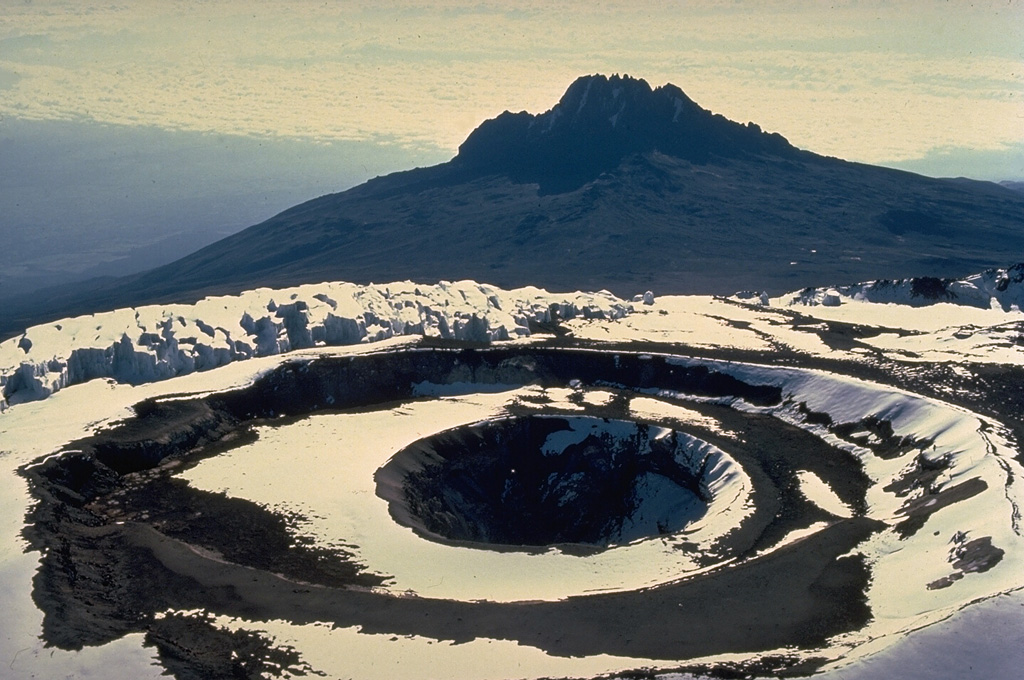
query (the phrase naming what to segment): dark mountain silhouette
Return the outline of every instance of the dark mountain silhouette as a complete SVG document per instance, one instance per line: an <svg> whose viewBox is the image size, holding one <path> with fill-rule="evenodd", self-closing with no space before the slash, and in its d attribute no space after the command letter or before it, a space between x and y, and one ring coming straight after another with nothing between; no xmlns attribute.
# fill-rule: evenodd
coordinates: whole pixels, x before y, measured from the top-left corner
<svg viewBox="0 0 1024 680"><path fill-rule="evenodd" d="M780 135L763 133L756 124L741 125L699 107L673 84L653 89L641 78L591 76L576 80L553 109L541 115L506 112L478 127L461 146L453 163L479 174L503 174L518 183L539 183L541 193L571 190L614 169L629 155L656 152L702 165L713 159L741 159L762 156L796 159L801 154Z"/></svg>
<svg viewBox="0 0 1024 680"><path fill-rule="evenodd" d="M792 147L783 137L706 112L672 84L653 89L641 79L589 75L574 82L557 105L544 114L504 113L475 129L449 163L379 177L355 188L304 203L171 264L141 274L54 291L8 304L0 319L0 332L10 335L27 325L72 314L153 302L192 301L208 294L232 293L255 287L344 280L360 283L408 279L424 282L470 278L507 287L535 285L555 290L606 288L624 296L649 288L658 293L728 294L745 288L780 293L808 286L921 276L959 276L1024 260L1024 194L985 181L943 180L821 156Z"/></svg>

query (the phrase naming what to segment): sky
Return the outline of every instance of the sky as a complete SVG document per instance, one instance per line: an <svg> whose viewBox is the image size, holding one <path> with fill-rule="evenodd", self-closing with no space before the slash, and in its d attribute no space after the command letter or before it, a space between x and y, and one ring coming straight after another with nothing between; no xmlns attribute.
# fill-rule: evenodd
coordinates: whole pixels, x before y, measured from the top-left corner
<svg viewBox="0 0 1024 680"><path fill-rule="evenodd" d="M799 147L856 161L894 166L934 176L967 176L987 180L1024 179L1024 0L997 1L735 2L712 0L661 3L576 1L462 3L445 0L383 3L306 1L0 0L0 238L19 247L0 259L0 289L13 278L49 277L78 268L95 274L97 263L118 272L141 253L168 257L265 218L301 200L352 186L375 175L448 160L477 124L506 110L540 112L550 109L575 77L589 73L630 74L657 86L671 81L706 109L780 133Z"/></svg>

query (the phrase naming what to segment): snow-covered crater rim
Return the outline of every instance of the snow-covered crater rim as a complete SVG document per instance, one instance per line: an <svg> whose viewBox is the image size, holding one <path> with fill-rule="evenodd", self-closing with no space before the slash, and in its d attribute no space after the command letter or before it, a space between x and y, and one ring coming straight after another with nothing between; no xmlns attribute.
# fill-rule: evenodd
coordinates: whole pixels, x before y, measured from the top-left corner
<svg viewBox="0 0 1024 680"><path fill-rule="evenodd" d="M980 423L975 415L887 387L817 371L623 351L507 345L475 350L418 348L414 350L286 362L245 389L208 395L210 399L157 400L147 406L149 415L162 408L185 425L179 449L193 451L192 428L201 425L213 434L222 424L287 422L319 410L365 409L379 403L384 412L399 411L392 406L424 398L424 384L444 385L463 396L498 385L547 385L573 396L582 386L628 393L630 410L655 400L675 406L685 395L687 403L726 407L733 415L756 414L744 426L793 422L804 432L846 453L844 467L856 457L869 471L868 518L853 506L855 516L798 528L778 524L790 516L761 501L762 521L775 526L776 551L754 553L743 569L706 570L695 560L691 579L679 580L678 563L689 547L678 543L664 546L673 566L672 575L656 574L660 588L622 591L630 606L657 610L659 596L689 593L696 606L709 608L741 589L746 604L734 629L763 626L760 635L773 636L779 625L787 626L787 642L833 656L841 652L828 641L833 635L850 634L840 643L854 645L921 625L967 603L1003 590L1018 572L1022 550L1008 503L1019 505L1015 489L1005 484L1014 453L1007 455L997 426ZM66 486L53 499L104 491L103 484L112 481L105 467L124 474L152 451L113 437L90 455L83 443L76 455L78 465L67 468L68 476L50 475L48 483ZM824 638L806 639L799 637L822 619L819 612L780 621L777 590L764 587L765 578L784 585L791 597L811 604L822 601L813 588L823 569L840 569L844 587L837 597L856 609L856 618L837 623ZM794 475L805 469L820 475L839 494L862 481L852 474L835 483L824 460L793 445L778 461L789 460ZM645 635L657 636L660 655L679 639L678 629L654 617ZM445 604L394 600L396 591L367 594L391 607L416 606L442 615ZM526 605L516 605L510 630L499 631L508 639L525 639L538 628L535 621L514 619ZM61 605L68 596L85 598L84 607L104 593L76 593L68 587L52 596ZM780 504L806 494L799 487L778 486L776 494ZM35 535L36 544L65 540L76 528L63 527L51 536ZM116 532L128 510L121 500L109 509ZM797 498L802 524L822 514ZM963 537L950 561L948 529ZM765 452L785 448L795 434L788 432ZM617 649L617 637L600 640L601 652ZM580 597L581 606L601 606L601 598ZM79 548L95 551L95 542L88 532ZM549 432L538 448L556 453L565 447L547 446ZM917 599L905 606L910 579ZM37 531L50 531L54 525L37 521ZM343 590L330 595L341 600L354 596ZM94 463L98 477L82 479ZM59 550L44 552L44 559L58 559ZM758 529L749 538L756 544L765 532ZM634 550L606 550L598 558ZM89 559L113 559L117 556L88 554ZM238 571L251 582L251 566ZM704 629L692 631L695 640L707 634ZM836 597L823 600L833 612ZM160 522L147 509L145 521ZM523 588L534 588L529 579L522 579ZM52 516L70 522L72 514ZM225 535L229 545L239 536ZM583 403L596 401L581 393ZM746 456L739 446L733 455Z"/></svg>

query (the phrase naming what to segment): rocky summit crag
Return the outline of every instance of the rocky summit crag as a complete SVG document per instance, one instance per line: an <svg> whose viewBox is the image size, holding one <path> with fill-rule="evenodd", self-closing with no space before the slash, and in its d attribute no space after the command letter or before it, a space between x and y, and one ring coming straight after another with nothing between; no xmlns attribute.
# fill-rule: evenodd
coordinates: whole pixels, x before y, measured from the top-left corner
<svg viewBox="0 0 1024 680"><path fill-rule="evenodd" d="M311 200L170 264L141 274L52 291L8 302L0 319L0 337L13 335L32 324L76 314L151 303L191 302L212 294L232 294L263 286L279 287L326 281L363 283L411 280L420 283L472 279L505 287L536 285L550 290L607 289L623 297L650 289L666 294L730 294L740 290L764 290L774 295L804 287L912 277L957 277L1024 260L1024 194L990 182L939 179L826 157L793 147L782 136L705 111L672 84L654 88L637 78L597 76L579 78L552 109L542 114L506 112L478 126L450 162L376 178L346 191Z"/></svg>
<svg viewBox="0 0 1024 680"><path fill-rule="evenodd" d="M655 152L700 164L716 159L750 159L762 156L796 159L801 153L780 135L765 133L754 123L741 125L697 106L680 88L670 84L653 89L642 78L591 76L574 81L557 105L542 115L506 112L480 125L461 146L453 164L486 174L503 174L520 183L538 183L542 193L572 190L614 169L631 155Z"/></svg>

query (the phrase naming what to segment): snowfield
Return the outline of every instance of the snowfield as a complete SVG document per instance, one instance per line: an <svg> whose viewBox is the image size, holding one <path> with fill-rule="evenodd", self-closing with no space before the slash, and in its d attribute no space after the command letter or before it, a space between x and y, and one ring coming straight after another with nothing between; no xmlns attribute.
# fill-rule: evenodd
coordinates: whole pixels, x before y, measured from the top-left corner
<svg viewBox="0 0 1024 680"><path fill-rule="evenodd" d="M252 436L173 475L193 489L245 500L299 522L291 528L298 543L347 552L370 572L387 576L373 596L473 605L559 603L600 593L628 594L727 571L799 546L856 517L879 526L850 551L871 570L864 592L871 615L867 622L807 650L784 647L679 659L606 653L561 655L518 640L481 637L458 644L417 634L364 630L360 627L231 616L218 611L166 611L158 616L209 617L225 631L257 632L273 645L296 649L308 669L331 677L424 678L585 677L646 669L672 679L695 677L675 671L753 662L764 657L823 658L822 678L935 677L935 670L899 666L923 657L945 658L944 671L1003 677L1007 656L1024 662L1019 648L950 659L945 629L959 642L976 635L978 650L1002 636L1024 634L1023 466L1013 428L979 406L978 411L937 398L967 388L938 385L929 397L870 376L901 378L936 367L968 382L974 368L1024 367L1022 266L939 284L902 281L811 289L772 299L760 295L617 298L607 292L558 294L530 288L507 291L469 281L428 286L329 283L98 314L37 326L0 345L0 602L7 620L0 641L6 678L118 674L139 678L163 676L163 661L139 633L77 651L49 646L43 612L33 597L33 579L44 557L23 539L26 513L35 501L22 470L67 454L68 443L134 418L133 405L150 398L167 402L213 397L253 385L289 362L327 357L396 356L415 351L421 339L529 349L567 331L573 352L663 363L667 370L714 375L782 395L764 403L738 393L710 396L653 385L571 381L563 385L502 383L503 377L414 385L411 398L378 408L331 411L251 425ZM620 426L612 410L644 423L643 436L655 441L673 428L681 430L675 458L703 471L711 501L679 533L657 533L678 502L673 485L658 475L641 476L631 492L650 503L623 526L624 544L583 552L557 547L520 551L438 542L394 521L373 477L399 450L436 433L529 413L566 418L569 425L541 442L544 455L555 458L595 436L584 414L604 418L608 433ZM745 435L744 417L795 428L852 461L865 487L862 507L820 470L795 469L793 493L806 502L811 522L740 555L707 561L755 517L761 473L743 469L758 444ZM963 622L1001 621L994 637Z"/></svg>

